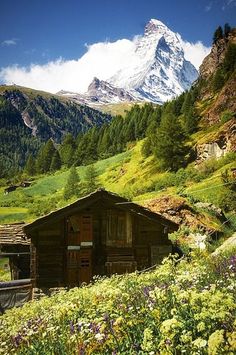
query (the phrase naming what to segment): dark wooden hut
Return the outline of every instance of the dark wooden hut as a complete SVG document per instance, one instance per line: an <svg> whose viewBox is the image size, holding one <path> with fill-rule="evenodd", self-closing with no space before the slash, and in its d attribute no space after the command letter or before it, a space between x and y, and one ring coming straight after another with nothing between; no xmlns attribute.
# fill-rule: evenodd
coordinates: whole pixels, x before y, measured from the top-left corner
<svg viewBox="0 0 236 355"><path fill-rule="evenodd" d="M11 272L11 280L25 279L30 277L30 241L23 230L24 223L16 223L12 224L0 225L0 257L8 258Z"/></svg>
<svg viewBox="0 0 236 355"><path fill-rule="evenodd" d="M110 275L116 273L132 272L137 269L141 270L161 262L164 256L168 255L173 249L167 233L176 230L178 226L162 216L129 201L115 194L100 189L93 193L78 200L74 203L39 219L25 226L24 230L28 238L31 238L31 277L34 287L42 288L59 287L70 287L77 286L84 282L88 283L94 275Z"/></svg>

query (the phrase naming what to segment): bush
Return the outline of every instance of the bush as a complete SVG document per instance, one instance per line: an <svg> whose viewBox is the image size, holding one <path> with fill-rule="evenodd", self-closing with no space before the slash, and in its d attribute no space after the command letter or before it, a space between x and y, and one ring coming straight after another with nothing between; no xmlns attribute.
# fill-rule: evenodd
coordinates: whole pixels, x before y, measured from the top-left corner
<svg viewBox="0 0 236 355"><path fill-rule="evenodd" d="M52 199L42 200L35 200L33 205L30 206L29 211L30 214L37 217L45 215L51 212L56 209L58 200L57 198L50 198Z"/></svg>
<svg viewBox="0 0 236 355"><path fill-rule="evenodd" d="M225 123L233 118L235 114L232 112L228 110L225 110L227 111L222 112L220 117L221 123Z"/></svg>
<svg viewBox="0 0 236 355"><path fill-rule="evenodd" d="M218 203L219 207L225 211L226 212L232 211L236 211L236 193L229 189L225 190L227 191L221 193L218 198Z"/></svg>
<svg viewBox="0 0 236 355"><path fill-rule="evenodd" d="M156 182L155 186L155 190L157 191L173 186L175 186L175 174L173 173L166 173L165 175L160 177Z"/></svg>

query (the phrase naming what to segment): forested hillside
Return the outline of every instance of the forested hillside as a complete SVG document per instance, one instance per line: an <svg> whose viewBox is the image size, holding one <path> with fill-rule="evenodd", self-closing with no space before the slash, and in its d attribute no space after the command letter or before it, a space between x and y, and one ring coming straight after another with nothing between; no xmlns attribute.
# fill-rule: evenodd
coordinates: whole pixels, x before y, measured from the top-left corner
<svg viewBox="0 0 236 355"><path fill-rule="evenodd" d="M73 132L74 136L80 132L84 132L91 127L105 123L110 121L111 116L100 112L85 106L73 103L69 100L60 98L50 94L24 88L9 86L2 86L0 89L0 130L1 162L2 166L1 173L1 177L13 175L24 166L27 157L31 154L35 156L41 145L50 138L56 144L60 143L64 135L68 132Z"/></svg>

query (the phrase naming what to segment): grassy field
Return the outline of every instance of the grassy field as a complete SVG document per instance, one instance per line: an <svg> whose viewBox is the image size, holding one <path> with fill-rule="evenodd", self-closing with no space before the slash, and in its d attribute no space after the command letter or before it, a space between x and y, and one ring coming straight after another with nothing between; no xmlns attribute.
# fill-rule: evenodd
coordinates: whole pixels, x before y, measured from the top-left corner
<svg viewBox="0 0 236 355"><path fill-rule="evenodd" d="M99 106L94 105L94 108L105 113L112 114L110 115L114 116L118 115L125 116L126 112L130 110L135 104L139 104L137 105L142 106L144 105L144 103L136 102L138 103L131 102L133 103L126 102L124 103L111 104L101 105L97 105Z"/></svg>
<svg viewBox="0 0 236 355"><path fill-rule="evenodd" d="M0 224L7 223L11 223L16 221L21 222L19 221L24 221L27 217L28 210L27 208L19 207L0 207Z"/></svg>

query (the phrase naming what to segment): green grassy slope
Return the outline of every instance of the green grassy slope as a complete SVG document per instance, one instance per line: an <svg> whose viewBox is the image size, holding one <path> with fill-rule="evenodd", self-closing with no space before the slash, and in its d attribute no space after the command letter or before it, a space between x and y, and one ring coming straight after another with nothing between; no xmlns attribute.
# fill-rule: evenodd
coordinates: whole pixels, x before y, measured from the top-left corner
<svg viewBox="0 0 236 355"><path fill-rule="evenodd" d="M228 158L221 158L217 163L213 161L205 163L205 167L202 166L203 173L192 164L182 171L175 174L161 171L157 161L151 156L145 159L141 153L141 148L144 141L139 141L130 149L125 152L107 159L101 160L95 163L95 167L97 171L100 185L110 191L120 194L141 204L145 204L150 200L158 198L162 196L182 196L187 199L189 203L197 201L209 202L218 205L221 194L226 191L226 187L222 185L221 176L221 172L234 166L235 162L235 155L231 154ZM63 200L63 190L67 180L69 172L68 170L62 170L50 175L45 175L37 177L29 188L20 188L13 192L7 195L3 195L4 187L0 187L0 222L4 223L24 220L29 221L39 216L61 207L75 200L75 197L68 201ZM83 183L86 166L76 168ZM192 171L200 175L200 181L195 181L192 175ZM186 176L182 182L182 175ZM210 166L214 164L214 169Z"/></svg>

